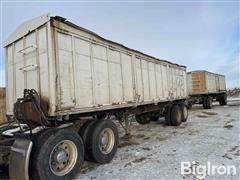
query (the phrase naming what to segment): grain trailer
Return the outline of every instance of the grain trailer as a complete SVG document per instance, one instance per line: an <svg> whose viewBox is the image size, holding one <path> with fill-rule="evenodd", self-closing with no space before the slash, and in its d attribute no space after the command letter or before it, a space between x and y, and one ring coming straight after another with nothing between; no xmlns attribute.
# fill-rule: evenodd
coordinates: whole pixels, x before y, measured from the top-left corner
<svg viewBox="0 0 240 180"><path fill-rule="evenodd" d="M198 103L203 104L203 108L207 109L211 109L212 107L212 101L214 100L219 101L220 106L221 105L226 105L227 103L226 85L225 80L225 76L223 75L218 74L206 71L193 71L187 73L187 85L188 93L190 97L189 102L189 106L190 106L195 103Z"/></svg>
<svg viewBox="0 0 240 180"><path fill-rule="evenodd" d="M10 155L5 154L2 164L8 164L10 178L35 179L70 179L79 171L84 159L102 164L111 162L116 152L118 144L118 130L113 120L117 120L124 128L128 135L130 122L133 116L140 124L147 124L152 120L156 120L161 116L165 116L166 124L176 126L187 120L186 97L187 99L186 67L153 57L115 42L106 39L93 32L78 26L59 16L44 15L26 22L19 26L5 42L4 46L6 53L7 117L13 124L2 127L2 146L10 150Z"/></svg>

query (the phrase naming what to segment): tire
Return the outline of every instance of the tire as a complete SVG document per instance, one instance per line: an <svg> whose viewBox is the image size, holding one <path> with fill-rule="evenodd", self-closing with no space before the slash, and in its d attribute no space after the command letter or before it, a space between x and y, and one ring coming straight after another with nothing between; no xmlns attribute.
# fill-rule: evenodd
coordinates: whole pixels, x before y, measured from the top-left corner
<svg viewBox="0 0 240 180"><path fill-rule="evenodd" d="M203 108L206 109L211 109L212 107L212 98L210 97L204 97L203 102Z"/></svg>
<svg viewBox="0 0 240 180"><path fill-rule="evenodd" d="M171 126L171 111L172 107L170 106L169 106L165 108L164 112L165 120L165 124L169 126L170 124Z"/></svg>
<svg viewBox="0 0 240 180"><path fill-rule="evenodd" d="M188 118L188 109L186 105L184 104L181 105L182 121L181 119L182 122L186 122Z"/></svg>
<svg viewBox="0 0 240 180"><path fill-rule="evenodd" d="M90 155L92 160L95 162L102 164L109 163L113 158L117 150L118 145L119 143L119 139L118 130L116 126L112 121L108 120L98 120L91 124L90 127L89 132L87 138L85 149L89 154ZM107 140L109 140L109 142L104 142L106 143L106 147L101 147L101 142L104 141L103 136L107 136ZM102 144L102 146L104 146L104 144Z"/></svg>
<svg viewBox="0 0 240 180"><path fill-rule="evenodd" d="M159 114L156 114L152 115L150 119L152 120L150 121L158 121L159 117Z"/></svg>
<svg viewBox="0 0 240 180"><path fill-rule="evenodd" d="M192 109L192 105L194 104L188 104L187 107L188 109Z"/></svg>
<svg viewBox="0 0 240 180"><path fill-rule="evenodd" d="M179 126L181 124L182 120L182 111L180 106L179 105L175 105L172 107L171 114L171 125L175 126Z"/></svg>
<svg viewBox="0 0 240 180"><path fill-rule="evenodd" d="M219 98L219 104L222 106L227 105L227 95L226 94L222 94Z"/></svg>
<svg viewBox="0 0 240 180"><path fill-rule="evenodd" d="M91 156L87 150L86 152L86 144L89 131L91 124L95 123L94 122L94 119L93 121L89 120L90 121L85 122L81 127L79 131L79 135L80 135L83 141L85 149L84 158L85 160L89 161L93 161L91 157Z"/></svg>
<svg viewBox="0 0 240 180"><path fill-rule="evenodd" d="M136 121L140 124L149 124L151 120L151 116L146 114L142 114L140 115L136 115L135 117Z"/></svg>
<svg viewBox="0 0 240 180"><path fill-rule="evenodd" d="M72 179L79 171L83 163L84 157L84 148L83 143L81 138L75 131L65 128L63 129L51 129L45 130L33 136L33 148L31 153L30 162L30 175L31 179L37 180L56 179L64 180L67 179Z"/></svg>

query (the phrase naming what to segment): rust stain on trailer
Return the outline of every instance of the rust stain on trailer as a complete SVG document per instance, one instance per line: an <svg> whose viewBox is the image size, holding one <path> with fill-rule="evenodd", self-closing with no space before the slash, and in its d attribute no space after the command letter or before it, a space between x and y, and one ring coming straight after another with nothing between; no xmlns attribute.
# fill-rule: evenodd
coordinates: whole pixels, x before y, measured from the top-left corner
<svg viewBox="0 0 240 180"><path fill-rule="evenodd" d="M0 124L4 123L5 121L6 123L6 115L5 117L6 111L6 88L0 88Z"/></svg>

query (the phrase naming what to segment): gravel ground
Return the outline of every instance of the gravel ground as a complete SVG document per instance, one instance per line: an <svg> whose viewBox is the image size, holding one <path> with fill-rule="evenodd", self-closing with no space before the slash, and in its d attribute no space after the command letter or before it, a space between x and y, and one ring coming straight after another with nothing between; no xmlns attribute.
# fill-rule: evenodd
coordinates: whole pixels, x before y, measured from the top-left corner
<svg viewBox="0 0 240 180"><path fill-rule="evenodd" d="M201 174L197 175L192 174L188 175L181 175L181 162L192 162L192 168L201 165L207 165L207 161L213 165L222 166L231 165L236 167L237 171L237 175L207 175L205 179L240 179L239 173L240 151L240 142L239 138L240 130L239 118L240 108L240 99L229 99L229 105L225 106L220 106L215 102L213 109L209 110L202 109L202 106L196 104L189 112L189 117L187 122L178 127L173 127L165 126L162 119L147 125L142 125L134 124L132 130L133 137L129 140L121 139L120 146L114 160L109 164L101 165L89 163L85 163L84 166L76 179L98 179L102 180L111 179L135 179L133 180L142 179L200 179Z"/></svg>
<svg viewBox="0 0 240 180"><path fill-rule="evenodd" d="M202 165L206 165L208 161L213 165L224 166L229 165L237 167L237 175L207 175L204 179L240 179L239 173L240 169L239 165L240 159L240 126L239 122L240 108L240 98L229 99L229 105L225 106L220 106L215 102L213 109L209 110L202 109L202 106L196 104L189 112L189 117L187 122L178 127L164 126L164 119L159 119L159 121L146 125L141 125L134 123L132 127L132 138L128 139L120 138L120 145L117 154L111 163L103 165L85 162L81 170L75 179L88 180L86 179L114 180L131 179L138 180L172 179L200 179L201 176L192 173L188 175L181 175L181 162L191 162L191 168L196 169ZM122 128L119 128L121 138L124 135ZM0 168L0 180L3 175Z"/></svg>

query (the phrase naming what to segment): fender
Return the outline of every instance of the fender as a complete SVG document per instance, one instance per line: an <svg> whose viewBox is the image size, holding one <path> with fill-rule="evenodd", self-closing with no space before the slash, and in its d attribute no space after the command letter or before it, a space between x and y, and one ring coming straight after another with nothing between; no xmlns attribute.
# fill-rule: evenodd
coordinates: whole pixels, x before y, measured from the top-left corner
<svg viewBox="0 0 240 180"><path fill-rule="evenodd" d="M10 153L9 170L9 174L10 180L22 179L23 180L29 180L29 164L30 156L32 148L32 142L29 138L28 136L21 135L13 137L15 138L15 139L14 143L11 148Z"/></svg>

